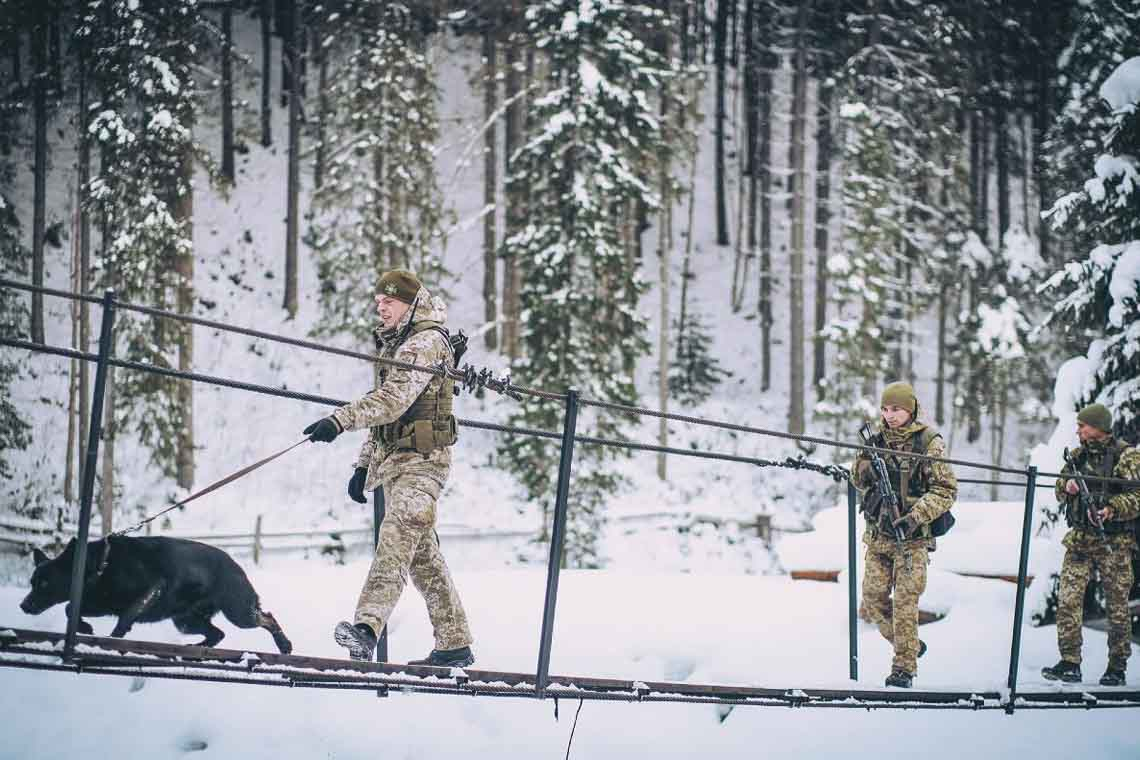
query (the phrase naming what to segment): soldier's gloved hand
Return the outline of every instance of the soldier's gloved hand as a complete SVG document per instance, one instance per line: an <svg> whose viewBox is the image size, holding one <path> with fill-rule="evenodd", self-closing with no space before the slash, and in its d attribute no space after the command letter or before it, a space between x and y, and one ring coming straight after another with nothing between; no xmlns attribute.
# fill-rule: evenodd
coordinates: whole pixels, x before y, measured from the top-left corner
<svg viewBox="0 0 1140 760"><path fill-rule="evenodd" d="M343 430L334 417L329 416L307 426L303 431L303 435L308 435L310 441L328 442L332 442Z"/></svg>
<svg viewBox="0 0 1140 760"><path fill-rule="evenodd" d="M902 529L904 536L910 537L916 534L921 527L917 519L911 514L907 514L892 523L894 527Z"/></svg>
<svg viewBox="0 0 1140 760"><path fill-rule="evenodd" d="M366 503L367 499L364 494L364 490L367 474L367 469L362 467L356 467L348 485L347 493L352 500L359 503Z"/></svg>

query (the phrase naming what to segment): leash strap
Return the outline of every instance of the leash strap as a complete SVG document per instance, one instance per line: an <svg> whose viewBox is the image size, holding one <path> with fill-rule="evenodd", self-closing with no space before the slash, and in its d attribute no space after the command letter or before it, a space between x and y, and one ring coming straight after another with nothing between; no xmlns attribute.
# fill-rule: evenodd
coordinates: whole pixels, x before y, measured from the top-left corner
<svg viewBox="0 0 1140 760"><path fill-rule="evenodd" d="M306 437L282 450L267 457L209 485L184 499L157 513L144 519L132 527L113 532L110 536L120 536L137 530L165 514L238 479L284 455L304 443L308 442L310 438Z"/></svg>

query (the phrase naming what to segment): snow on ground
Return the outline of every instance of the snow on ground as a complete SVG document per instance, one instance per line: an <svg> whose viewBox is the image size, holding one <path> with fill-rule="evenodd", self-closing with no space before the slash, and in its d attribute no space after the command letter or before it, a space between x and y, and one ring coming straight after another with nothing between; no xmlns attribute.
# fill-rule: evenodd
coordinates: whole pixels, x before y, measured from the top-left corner
<svg viewBox="0 0 1140 760"><path fill-rule="evenodd" d="M0 669L0 711L6 718L0 758L131 757L176 758L199 746L201 758L455 758L564 756L577 704L563 700L556 720L553 702L396 693L381 701L370 692L340 692L151 680L133 694L127 678ZM562 573L551 672L641 679L795 687L848 687L846 585L733 574L569 570ZM832 758L842 756L951 758L1031 755L1036 758L1135 758L1140 750L1133 710L996 712L882 711L738 707L721 723L715 706L587 702L582 708L570 755L578 758L691 757L697 750L716 757ZM959 594L947 619L920 629L931 650L922 660L917 685L925 689L1001 690L1008 668L1014 586L998 581L958 578ZM320 560L285 559L246 567L266 606L275 613L301 654L341 656L329 633L334 622L349 613L367 566L365 559L339 566ZM538 568L456 573L475 634L478 668L526 671L536 666L545 573ZM389 626L393 662L420 656L431 646L430 629L419 596L409 590ZM1020 688L1047 688L1038 671L1056 660L1055 628L1024 628ZM860 623L860 688L880 688L889 666L889 648L873 628ZM62 606L31 618L16 608L25 588L0 586L0 625L63 630ZM1105 634L1086 630L1084 671L1088 687L1105 666ZM228 647L273 650L265 631L238 631L219 617ZM136 626L132 638L191 643L168 623ZM108 634L113 618L92 619L98 634Z"/></svg>

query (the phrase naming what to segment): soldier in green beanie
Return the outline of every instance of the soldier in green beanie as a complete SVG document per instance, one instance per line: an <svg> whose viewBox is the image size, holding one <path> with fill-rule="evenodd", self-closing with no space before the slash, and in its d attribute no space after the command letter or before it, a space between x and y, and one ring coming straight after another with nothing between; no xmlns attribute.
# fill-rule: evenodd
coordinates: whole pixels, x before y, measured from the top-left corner
<svg viewBox="0 0 1140 760"><path fill-rule="evenodd" d="M435 646L426 658L409 663L442 667L466 667L474 662L469 622L439 545L436 529L438 500L451 470L451 447L456 442L456 421L452 413L453 379L385 364L378 367L379 382L376 389L303 430L314 441L330 442L344 431L369 430L348 485L348 496L360 503L366 502L365 492L382 486L387 514L382 521L376 554L358 599L352 622L343 620L334 628L334 639L356 660L369 660L409 578L425 599L434 634ZM380 323L374 333L381 357L419 366L455 365L455 359L445 326L446 306L440 298L433 298L413 272L393 269L382 274L375 299Z"/></svg>
<svg viewBox="0 0 1140 760"><path fill-rule="evenodd" d="M918 600L925 589L929 555L936 547L934 524L942 524L957 495L957 482L954 472L946 461L884 456L893 489L901 502L900 518L892 523L886 516L888 507L877 502L872 489L873 475L868 454L860 453L853 466L853 481L861 494L865 523L863 541L866 547L861 609L863 616L877 625L880 632L895 648L891 671L885 682L887 686L910 688L917 671L917 660L926 650L926 645L918 637ZM922 454L943 459L948 455L941 434L919 419L919 404L912 386L901 381L887 385L882 394L878 434L870 442L875 447ZM899 544L894 535L895 527L902 527L906 539Z"/></svg>
<svg viewBox="0 0 1140 760"><path fill-rule="evenodd" d="M1046 679L1073 682L1081 681L1083 607L1085 592L1094 569L1098 571L1105 594L1108 623L1108 665L1099 683L1108 687L1125 684L1126 665L1131 653L1131 626L1128 598L1133 582L1132 554L1136 550L1135 523L1140 514L1140 486L1092 481L1085 481L1094 503L1082 503L1078 481L1072 477L1063 477L1056 481L1056 497L1063 504L1066 522L1070 529L1063 540L1066 550L1062 565L1058 590L1057 631L1061 660L1055 665L1043 668L1042 674ZM1081 445L1075 452L1067 452L1063 475L1087 475L1125 479L1140 479L1140 452L1113 437L1111 412L1103 405L1095 402L1082 408L1077 416L1077 434Z"/></svg>

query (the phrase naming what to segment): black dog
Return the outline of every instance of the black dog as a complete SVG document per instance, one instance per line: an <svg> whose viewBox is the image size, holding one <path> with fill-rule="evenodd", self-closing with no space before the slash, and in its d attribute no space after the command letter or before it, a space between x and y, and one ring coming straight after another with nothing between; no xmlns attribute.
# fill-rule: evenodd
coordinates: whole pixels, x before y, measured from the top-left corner
<svg viewBox="0 0 1140 760"><path fill-rule="evenodd" d="M271 613L261 610L258 596L243 570L229 555L219 549L189 540L161 537L114 537L88 543L81 616L118 615L119 619L110 636L125 637L135 622L154 622L170 618L180 632L203 634L202 646L215 646L225 635L210 621L219 610L233 625L244 629L260 627L270 632L279 651L288 655L293 646ZM70 598L73 559L76 543L73 538L61 554L52 560L38 549L34 550L35 569L31 579L31 591L19 605L25 613L35 615ZM92 634L91 626L79 617L78 632ZM67 616L74 614L68 605Z"/></svg>

